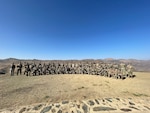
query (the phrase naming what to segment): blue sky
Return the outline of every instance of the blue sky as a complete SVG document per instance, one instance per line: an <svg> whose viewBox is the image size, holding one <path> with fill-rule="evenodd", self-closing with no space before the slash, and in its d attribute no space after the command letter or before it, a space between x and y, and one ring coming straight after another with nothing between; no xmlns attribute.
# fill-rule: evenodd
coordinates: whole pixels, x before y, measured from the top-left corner
<svg viewBox="0 0 150 113"><path fill-rule="evenodd" d="M128 58L143 59L150 59L150 0L0 0L0 59L9 58L9 57L25 59L88 59L92 59L114 58L116 59L121 58L130 59Z"/></svg>

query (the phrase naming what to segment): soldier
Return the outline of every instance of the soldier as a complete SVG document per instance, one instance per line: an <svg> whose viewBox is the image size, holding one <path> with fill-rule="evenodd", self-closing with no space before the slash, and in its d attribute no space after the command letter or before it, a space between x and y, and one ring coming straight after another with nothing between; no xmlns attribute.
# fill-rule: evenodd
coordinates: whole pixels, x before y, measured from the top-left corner
<svg viewBox="0 0 150 113"><path fill-rule="evenodd" d="M37 72L37 67L35 63L33 64L32 65L32 75L35 76L36 76Z"/></svg>
<svg viewBox="0 0 150 113"><path fill-rule="evenodd" d="M30 69L30 65L27 63L26 62L25 67L24 76L26 73L26 76L29 76L31 71Z"/></svg>
<svg viewBox="0 0 150 113"><path fill-rule="evenodd" d="M127 68L127 74L128 72L127 77L132 77L133 75L133 68L129 63L126 68Z"/></svg>
<svg viewBox="0 0 150 113"><path fill-rule="evenodd" d="M120 66L121 70L121 74L124 75L126 74L125 64L123 63L121 63Z"/></svg>
<svg viewBox="0 0 150 113"><path fill-rule="evenodd" d="M13 76L15 71L15 66L13 62L10 69L10 73L12 77Z"/></svg>
<svg viewBox="0 0 150 113"><path fill-rule="evenodd" d="M20 62L17 66L17 76L20 72L20 76L22 73L22 63Z"/></svg>
<svg viewBox="0 0 150 113"><path fill-rule="evenodd" d="M42 64L40 62L37 68L38 74L38 75L42 75Z"/></svg>
<svg viewBox="0 0 150 113"><path fill-rule="evenodd" d="M42 67L42 74L45 75L46 75L46 72L47 68L45 67L47 67L45 63L44 63Z"/></svg>

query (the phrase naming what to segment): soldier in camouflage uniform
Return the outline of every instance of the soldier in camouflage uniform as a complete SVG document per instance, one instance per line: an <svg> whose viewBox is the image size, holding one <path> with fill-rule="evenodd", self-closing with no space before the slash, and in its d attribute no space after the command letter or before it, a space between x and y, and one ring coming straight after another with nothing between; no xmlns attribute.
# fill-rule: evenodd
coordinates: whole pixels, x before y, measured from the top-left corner
<svg viewBox="0 0 150 113"><path fill-rule="evenodd" d="M38 75L37 74L37 67L35 63L33 64L32 65L32 69L31 69L33 77L34 76Z"/></svg>
<svg viewBox="0 0 150 113"><path fill-rule="evenodd" d="M17 66L17 75L20 74L21 76L22 72L22 63L20 62Z"/></svg>
<svg viewBox="0 0 150 113"><path fill-rule="evenodd" d="M37 68L38 75L42 75L42 64L40 62Z"/></svg>
<svg viewBox="0 0 150 113"><path fill-rule="evenodd" d="M25 68L24 75L29 76L31 71L30 68L30 67L29 63L25 63Z"/></svg>
<svg viewBox="0 0 150 113"><path fill-rule="evenodd" d="M127 65L122 63L121 64L109 63L108 65L108 63L93 61L81 61L77 62L71 61L67 62L61 61L54 62L56 61L52 62L49 62L49 64L43 64L43 67L40 62L39 65L36 65L35 63L31 65L28 64L30 63L25 63L25 69L24 74L26 74L26 76L30 75L30 73L31 71L33 75L37 75L56 74L83 74L98 75L102 76L111 77L119 79L123 79L123 77L130 76L128 77L133 77L133 67L131 65ZM19 70L21 66L18 63L17 68L17 75L22 73ZM14 71L12 71L11 74L12 75L14 75ZM12 70L14 69L10 69Z"/></svg>
<svg viewBox="0 0 150 113"><path fill-rule="evenodd" d="M134 77L136 76L134 75L133 74L133 68L134 70L133 65L132 67L129 63L126 68L127 68L127 77L133 78Z"/></svg>
<svg viewBox="0 0 150 113"><path fill-rule="evenodd" d="M12 77L13 76L15 71L15 64L13 62L10 69L10 73Z"/></svg>
<svg viewBox="0 0 150 113"><path fill-rule="evenodd" d="M120 65L121 70L121 74L124 75L126 75L126 72L125 65L126 64L122 63Z"/></svg>

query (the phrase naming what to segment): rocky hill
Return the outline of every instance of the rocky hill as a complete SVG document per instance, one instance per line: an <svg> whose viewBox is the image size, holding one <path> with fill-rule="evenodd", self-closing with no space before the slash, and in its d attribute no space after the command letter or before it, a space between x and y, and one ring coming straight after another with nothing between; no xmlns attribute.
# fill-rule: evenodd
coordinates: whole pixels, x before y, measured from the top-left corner
<svg viewBox="0 0 150 113"><path fill-rule="evenodd" d="M112 59L104 59L105 62L116 62L120 63L123 62L128 64L129 63L133 65L135 69L135 71L149 72L150 72L150 60L143 60L129 59L116 59L118 60Z"/></svg>

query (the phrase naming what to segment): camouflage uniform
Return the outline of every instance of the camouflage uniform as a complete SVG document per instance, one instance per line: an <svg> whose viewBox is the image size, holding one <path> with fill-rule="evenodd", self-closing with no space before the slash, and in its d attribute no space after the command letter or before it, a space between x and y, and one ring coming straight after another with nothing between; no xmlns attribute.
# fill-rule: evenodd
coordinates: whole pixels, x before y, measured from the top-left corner
<svg viewBox="0 0 150 113"><path fill-rule="evenodd" d="M133 73L133 68L130 64L128 65L127 66L127 75L128 77L132 77Z"/></svg>
<svg viewBox="0 0 150 113"><path fill-rule="evenodd" d="M121 68L121 73L122 75L126 75L126 73L125 64L122 63L120 64Z"/></svg>
<svg viewBox="0 0 150 113"><path fill-rule="evenodd" d="M10 73L12 77L13 76L15 71L15 66L13 62L10 69Z"/></svg>
<svg viewBox="0 0 150 113"><path fill-rule="evenodd" d="M25 65L25 68L24 75L29 76L31 71L30 66L27 62Z"/></svg>
<svg viewBox="0 0 150 113"><path fill-rule="evenodd" d="M22 72L22 63L20 62L17 66L17 75L20 74L21 76Z"/></svg>

